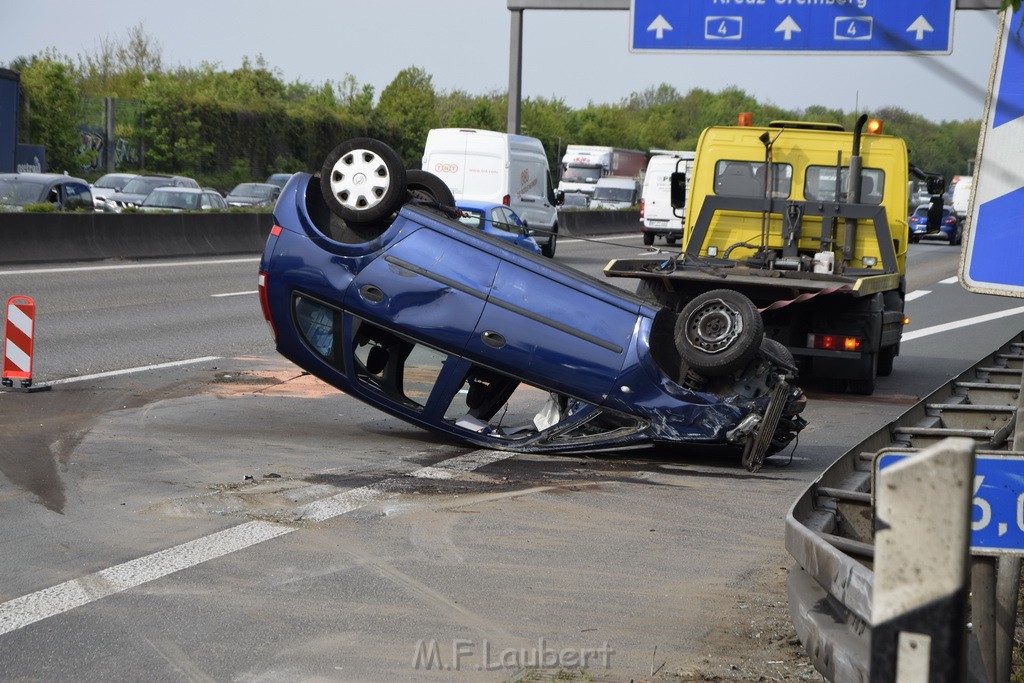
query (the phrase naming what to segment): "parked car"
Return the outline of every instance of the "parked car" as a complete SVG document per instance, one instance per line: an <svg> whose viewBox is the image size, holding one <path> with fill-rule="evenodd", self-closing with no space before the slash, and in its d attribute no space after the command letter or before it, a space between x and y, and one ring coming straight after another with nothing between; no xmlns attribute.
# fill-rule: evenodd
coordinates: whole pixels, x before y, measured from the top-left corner
<svg viewBox="0 0 1024 683"><path fill-rule="evenodd" d="M82 179L61 174L39 173L2 173L0 177L0 208L9 211L21 211L26 205L47 203L52 204L58 210L66 211L75 210L94 210L94 204L88 183Z"/></svg>
<svg viewBox="0 0 1024 683"><path fill-rule="evenodd" d="M120 211L126 208L139 207L154 189L167 186L193 188L200 188L198 182L191 178L181 176L139 175L127 182L120 192L113 193L107 200L107 205L111 210Z"/></svg>
<svg viewBox="0 0 1024 683"><path fill-rule="evenodd" d="M294 174L290 173L275 173L270 175L269 175L265 182L269 184L277 185L278 187L283 188Z"/></svg>
<svg viewBox="0 0 1024 683"><path fill-rule="evenodd" d="M345 393L409 422L479 447L528 452L571 452L647 446L655 443L720 445L730 452L765 456L782 450L806 424L800 415L805 399L793 382L796 370L788 349L764 336L760 315L750 299L726 289L698 297L679 314L546 258L538 258L457 221L457 213L439 193L429 202L430 173L405 171L396 152L378 140L363 138L341 143L326 159L319 178L298 172L282 192L260 266L257 295L280 354ZM685 363L677 349L685 344L690 352ZM415 173L416 190L410 191L407 178Z"/></svg>
<svg viewBox="0 0 1024 683"><path fill-rule="evenodd" d="M942 218L937 232L928 233L928 204L916 208L909 218L910 240L913 244L919 242L922 238L937 237L945 238L954 246L962 244L963 223L951 205L943 206Z"/></svg>
<svg viewBox="0 0 1024 683"><path fill-rule="evenodd" d="M139 208L145 211L165 210L170 211L189 211L228 210L228 205L224 198L216 190L184 187L160 187L153 190L142 202Z"/></svg>
<svg viewBox="0 0 1024 683"><path fill-rule="evenodd" d="M227 196L226 200L229 206L244 207L270 206L275 202L280 194L282 186L269 183L242 183L235 186Z"/></svg>
<svg viewBox="0 0 1024 683"><path fill-rule="evenodd" d="M105 203L108 196L121 191L125 184L137 175L132 173L109 173L102 176L91 185L91 189L94 203L97 208L106 208Z"/></svg>
<svg viewBox="0 0 1024 683"><path fill-rule="evenodd" d="M541 250L536 241L531 237L527 235L527 228L518 215L508 207L503 205L485 202L457 201L456 206L460 209L459 222L472 228L477 229L531 252L540 254Z"/></svg>
<svg viewBox="0 0 1024 683"><path fill-rule="evenodd" d="M578 210L584 210L589 208L590 200L589 196L581 192L571 192L564 194L562 202L559 206L559 210L563 211Z"/></svg>

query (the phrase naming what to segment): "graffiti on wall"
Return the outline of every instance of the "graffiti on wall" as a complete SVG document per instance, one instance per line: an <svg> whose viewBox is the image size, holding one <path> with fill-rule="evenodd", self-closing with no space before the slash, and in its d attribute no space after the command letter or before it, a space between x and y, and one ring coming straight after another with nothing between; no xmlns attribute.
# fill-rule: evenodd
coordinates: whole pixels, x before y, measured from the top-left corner
<svg viewBox="0 0 1024 683"><path fill-rule="evenodd" d="M105 151L107 143L105 134L95 129L81 129L81 150L86 159L82 167L83 171L90 172L105 170ZM114 170L141 168L140 144L127 138L116 138L114 145Z"/></svg>

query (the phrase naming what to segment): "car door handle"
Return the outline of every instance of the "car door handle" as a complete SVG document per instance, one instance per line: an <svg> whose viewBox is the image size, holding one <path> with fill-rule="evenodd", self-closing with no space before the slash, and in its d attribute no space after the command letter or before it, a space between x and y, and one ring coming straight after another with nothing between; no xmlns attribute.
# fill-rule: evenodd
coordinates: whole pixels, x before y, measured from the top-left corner
<svg viewBox="0 0 1024 683"><path fill-rule="evenodd" d="M506 344L506 340L504 336L494 331L484 331L480 336L484 344L496 349L500 349Z"/></svg>
<svg viewBox="0 0 1024 683"><path fill-rule="evenodd" d="M360 287L358 291L362 298L372 303L379 303L383 301L385 297L384 293L378 286L368 284Z"/></svg>

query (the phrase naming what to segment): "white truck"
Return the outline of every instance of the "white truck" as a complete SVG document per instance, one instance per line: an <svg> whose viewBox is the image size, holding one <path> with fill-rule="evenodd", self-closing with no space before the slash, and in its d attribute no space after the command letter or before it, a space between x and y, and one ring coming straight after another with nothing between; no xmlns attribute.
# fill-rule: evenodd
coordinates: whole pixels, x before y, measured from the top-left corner
<svg viewBox="0 0 1024 683"><path fill-rule="evenodd" d="M553 257L557 239L557 204L552 185L548 162L542 143L535 138L486 130L445 128L429 130L422 158L422 169L435 175L447 185L457 201L463 199L508 205L524 222L545 256Z"/></svg>
<svg viewBox="0 0 1024 683"><path fill-rule="evenodd" d="M566 194L579 192L592 197L596 189L598 180L605 177L639 178L647 165L647 153L640 151L601 146L568 145L562 158L560 181L558 189Z"/></svg>
<svg viewBox="0 0 1024 683"><path fill-rule="evenodd" d="M663 237L667 244L671 245L681 238L685 213L685 206L681 209L674 209L672 205L672 194L673 182L679 186L676 191L685 190L684 198L689 196L695 152L691 151L673 151L657 150L649 161L642 189L640 205L641 230L644 244L648 246L653 245L656 237Z"/></svg>

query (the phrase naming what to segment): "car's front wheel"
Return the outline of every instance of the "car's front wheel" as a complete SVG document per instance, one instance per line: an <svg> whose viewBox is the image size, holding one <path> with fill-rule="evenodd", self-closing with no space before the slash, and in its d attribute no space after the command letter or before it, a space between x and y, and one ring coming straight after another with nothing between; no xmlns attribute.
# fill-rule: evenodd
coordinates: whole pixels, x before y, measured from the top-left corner
<svg viewBox="0 0 1024 683"><path fill-rule="evenodd" d="M393 149L381 141L369 138L357 138L341 143L328 155L321 169L321 189L326 202L332 213L350 224L374 223L398 211L406 199L406 172L400 158Z"/></svg>

